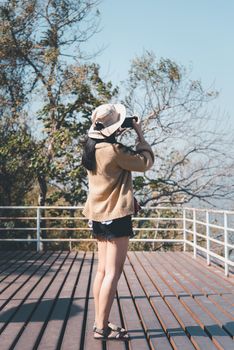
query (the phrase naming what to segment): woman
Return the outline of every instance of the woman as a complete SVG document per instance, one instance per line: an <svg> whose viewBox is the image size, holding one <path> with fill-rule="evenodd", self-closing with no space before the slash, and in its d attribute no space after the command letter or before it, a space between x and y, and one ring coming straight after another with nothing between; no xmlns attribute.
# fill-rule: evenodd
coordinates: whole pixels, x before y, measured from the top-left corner
<svg viewBox="0 0 234 350"><path fill-rule="evenodd" d="M117 326L108 321L111 308L117 288L118 281L122 272L128 248L129 238L134 236L132 228L131 215L135 213L131 171L138 171L143 172L149 169L153 165L154 157L151 147L145 140L142 131L140 121L133 122L133 126L138 136L138 142L136 146L136 151L129 149L116 141L116 136L122 132L121 126L126 118L126 110L123 104L103 104L96 108L92 114L92 125L88 133L88 137L84 147L82 163L88 172L89 188L89 194L84 208L83 213L91 222L93 231L93 237L97 239L98 243L98 267L93 286L93 290L95 306L95 320L93 330L95 339L114 339L125 340L129 339L129 335L125 329Z"/></svg>

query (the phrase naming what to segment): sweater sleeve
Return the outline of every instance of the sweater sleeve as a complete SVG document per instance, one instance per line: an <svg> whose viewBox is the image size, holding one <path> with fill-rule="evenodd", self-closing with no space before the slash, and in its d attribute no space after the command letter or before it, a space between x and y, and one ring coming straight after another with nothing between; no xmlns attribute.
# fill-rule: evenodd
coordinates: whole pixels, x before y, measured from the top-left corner
<svg viewBox="0 0 234 350"><path fill-rule="evenodd" d="M136 171L143 172L151 168L154 162L154 155L152 149L149 144L145 141L143 142L139 142L136 146L136 151L134 151L122 145L118 145L115 147L116 157L116 161L119 166L123 169L130 171Z"/></svg>

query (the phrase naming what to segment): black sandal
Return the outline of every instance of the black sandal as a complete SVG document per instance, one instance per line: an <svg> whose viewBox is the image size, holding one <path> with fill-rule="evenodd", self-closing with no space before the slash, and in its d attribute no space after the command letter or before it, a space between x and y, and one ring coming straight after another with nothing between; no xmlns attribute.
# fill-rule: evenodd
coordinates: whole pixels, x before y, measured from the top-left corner
<svg viewBox="0 0 234 350"><path fill-rule="evenodd" d="M129 340L130 337L126 331L124 332L114 330L113 331L111 327L108 326L105 328L100 329L96 327L95 332L96 333L100 335L98 336L93 335L95 339L104 340L125 340L123 341Z"/></svg>
<svg viewBox="0 0 234 350"><path fill-rule="evenodd" d="M108 325L111 329L115 331L125 333L123 332L127 333L127 330L125 328L121 327L118 326L114 324L109 321L108 320ZM95 332L96 328L96 326L95 321L93 327L93 332Z"/></svg>

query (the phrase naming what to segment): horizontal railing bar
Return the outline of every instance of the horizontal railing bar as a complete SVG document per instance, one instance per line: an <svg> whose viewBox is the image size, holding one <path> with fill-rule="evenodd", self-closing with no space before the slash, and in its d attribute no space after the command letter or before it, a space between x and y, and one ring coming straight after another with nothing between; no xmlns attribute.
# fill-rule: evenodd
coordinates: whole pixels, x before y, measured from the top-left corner
<svg viewBox="0 0 234 350"><path fill-rule="evenodd" d="M178 221L183 221L183 218L161 218L149 217L145 218L141 217L133 217L132 220L137 221ZM78 220L82 220L87 221L90 219L83 217L41 217L41 220L74 220L72 221ZM5 220L9 219L10 220L35 220L38 218L34 217L0 217L0 219Z"/></svg>
<svg viewBox="0 0 234 350"><path fill-rule="evenodd" d="M66 210L74 209L74 210L78 209L82 209L85 207L81 206L0 206L0 209L48 209L59 209L63 210L68 209Z"/></svg>
<svg viewBox="0 0 234 350"><path fill-rule="evenodd" d="M210 223L203 222L198 220L196 220L196 224L200 224L204 226L208 226L214 228L216 228L224 230L224 226L217 225ZM189 222L193 223L193 220L191 219L186 218L185 220ZM231 228L227 228L228 230L232 230Z"/></svg>
<svg viewBox="0 0 234 350"><path fill-rule="evenodd" d="M65 231L80 230L91 230L91 228L86 228L88 227L82 228L57 228L59 227L50 228L46 227L48 228L41 228L41 230L49 231L53 230L56 231L67 230ZM28 230L34 231L32 230L36 231L36 227L32 228L0 228L0 231L9 231L9 230L13 231L17 231L21 230L22 232L23 230L30 231Z"/></svg>
<svg viewBox="0 0 234 350"><path fill-rule="evenodd" d="M58 241L56 242L65 241L84 241L91 240L93 241L97 239L91 238L50 238L45 238L44 240L42 237L40 241L45 241L43 242L50 241ZM138 238L140 239L135 238L129 240L133 240L147 242L169 242L182 243L185 241L182 239L156 239L152 238L144 239ZM21 239L0 239L0 241L18 241L31 242L35 242L38 240L36 239L29 239L23 238Z"/></svg>
<svg viewBox="0 0 234 350"><path fill-rule="evenodd" d="M199 249L204 252L209 254L210 256L215 257L220 260L224 262L225 264L225 258L220 255L217 254L211 251L208 253L206 249L198 245L196 245L196 248ZM229 260L227 260L227 263L230 265L233 263Z"/></svg>
<svg viewBox="0 0 234 350"><path fill-rule="evenodd" d="M207 238L212 242L216 243L217 244L221 244L219 245L225 246L225 245L224 241L221 241L217 239L210 237Z"/></svg>
<svg viewBox="0 0 234 350"><path fill-rule="evenodd" d="M19 230L24 231L22 230L29 231L36 230L35 226L34 228L28 228L22 227L24 228L0 228L0 231L17 231Z"/></svg>
<svg viewBox="0 0 234 350"><path fill-rule="evenodd" d="M88 221L89 219L85 217L60 217L62 218L58 217L41 217L41 220L81 220Z"/></svg>
<svg viewBox="0 0 234 350"><path fill-rule="evenodd" d="M216 239L209 236L206 236L202 234L196 232L196 236L197 235L208 240L221 245L225 246L225 243L222 241ZM233 248L234 250L234 245L229 243L226 243L226 244L229 248ZM186 232L193 234L193 231L186 229Z"/></svg>
<svg viewBox="0 0 234 350"><path fill-rule="evenodd" d="M207 223L202 221L196 220L196 223L199 224L204 225L202 226L207 226L208 225L210 227L222 229L224 229L224 227L219 225L216 225L211 223Z"/></svg>
<svg viewBox="0 0 234 350"><path fill-rule="evenodd" d="M35 220L36 220L36 217L18 217L14 216L16 217L0 217L1 220L19 220L23 219L22 220L26 219L27 220L32 220L30 219Z"/></svg>
<svg viewBox="0 0 234 350"><path fill-rule="evenodd" d="M141 217L134 217L131 219L139 221L149 220L156 221L183 221L183 218L182 217L176 218L171 218L155 217L149 217L145 218Z"/></svg>
<svg viewBox="0 0 234 350"><path fill-rule="evenodd" d="M224 230L224 226L217 225L215 224L209 223L209 227L214 228L216 228Z"/></svg>
<svg viewBox="0 0 234 350"><path fill-rule="evenodd" d="M199 249L207 254L220 260L224 262L224 263L227 262L230 266L234 266L234 262L228 259L226 262L226 259L220 255L217 254L213 252L209 251L203 247L199 246L200 245L195 245L196 248ZM194 244L192 242L188 241L186 241L186 244L190 244L188 245L194 246Z"/></svg>
<svg viewBox="0 0 234 350"><path fill-rule="evenodd" d="M217 240L217 239L209 237L208 239L213 242L219 244L223 246L225 246L225 242ZM234 248L234 245L230 244L231 243L226 243L226 246L230 248Z"/></svg>
<svg viewBox="0 0 234 350"><path fill-rule="evenodd" d="M85 207L83 206L0 206L0 209L59 209L63 210L68 209L68 210L73 209L82 209ZM181 207L161 207L153 206L149 207L145 206L142 206L141 209L146 210L156 209L157 210L172 210L181 211L184 209Z"/></svg>
<svg viewBox="0 0 234 350"><path fill-rule="evenodd" d="M184 210L188 210L193 211L193 210L203 212L208 212L206 211L214 213L220 213L220 214L224 213L233 215L234 213L234 211L232 210L226 210L210 209L189 207L183 207Z"/></svg>
<svg viewBox="0 0 234 350"><path fill-rule="evenodd" d="M211 237L208 237L200 233L198 233L196 232L197 235L205 238L211 239ZM186 232L187 232L191 234L195 234L194 233L192 230L186 229L185 228Z"/></svg>
<svg viewBox="0 0 234 350"><path fill-rule="evenodd" d="M184 242L183 239L175 239L177 240L171 239L156 239L150 238L144 239L138 238L140 239L136 239L139 241L152 242L177 242L182 243ZM55 241L59 241L61 240L56 238L54 239L49 239L45 238L47 239L41 239L41 241L48 241L46 240ZM65 238L67 239L60 239L63 240L64 241L71 241L69 240L74 241L78 239L75 238ZM84 240L86 240L85 238Z"/></svg>
<svg viewBox="0 0 234 350"><path fill-rule="evenodd" d="M41 232L42 230L47 231L52 231L50 230L59 231L63 230L66 231L70 231L81 230L79 231L88 230L92 230L92 228L86 228L88 227L80 228L68 228L52 227L48 227L46 228L41 228ZM181 231L184 229L180 228L132 228L136 231ZM21 230L21 231L25 230L27 231L32 230L36 230L35 226L34 228L0 228L0 231L9 231L9 230L13 231L17 231Z"/></svg>
<svg viewBox="0 0 234 350"><path fill-rule="evenodd" d="M205 239L207 239L207 237L207 236L198 232L196 232L196 235ZM208 237L209 240L211 238L209 237Z"/></svg>
<svg viewBox="0 0 234 350"><path fill-rule="evenodd" d="M194 234L194 232L193 231L186 228L185 230L187 233Z"/></svg>
<svg viewBox="0 0 234 350"><path fill-rule="evenodd" d="M22 241L26 242L24 241L31 242L37 242L37 241L36 237L35 239L31 238L30 239L24 238L14 238L16 239L12 238L5 238L7 239L0 238L0 241L20 241L18 242Z"/></svg>
<svg viewBox="0 0 234 350"><path fill-rule="evenodd" d="M183 242L183 240L181 239L173 239L149 238L150 241L161 242L165 241L166 242ZM0 240L3 241L11 240L12 241L16 240L21 241L36 241L36 239L21 238L13 239L15 238L9 239L5 238L1 238ZM214 242L219 244L224 245L224 243L214 239L210 237L209 239ZM57 241L59 241L57 242L64 240L61 238L54 238L52 239ZM234 245L228 243L227 246L234 249ZM143 238L139 238L139 241L144 241L144 239ZM46 238L43 240L48 240L50 238ZM185 241L188 242L190 243L190 241ZM85 229L88 230L90 229ZM146 240L147 242L147 237ZM75 237L74 239L76 239ZM40 239L42 240L44 239ZM69 241L69 238L68 239ZM193 246L193 243L192 244Z"/></svg>
<svg viewBox="0 0 234 350"><path fill-rule="evenodd" d="M194 210L198 212L207 212L207 211L211 213L224 213L232 215L234 212L233 210L225 210L211 209L188 207L163 207L153 206L149 207L145 206L141 206L143 210L152 210L150 209L159 210L165 210L188 211L192 211ZM50 209L55 209L68 210L73 209L75 210L82 209L85 207L84 206L77 206L0 206L0 209Z"/></svg>
<svg viewBox="0 0 234 350"><path fill-rule="evenodd" d="M216 243L220 243L220 244L224 245L224 242L216 239L209 236L207 237L206 235L196 232L196 235L205 239L207 239Z"/></svg>

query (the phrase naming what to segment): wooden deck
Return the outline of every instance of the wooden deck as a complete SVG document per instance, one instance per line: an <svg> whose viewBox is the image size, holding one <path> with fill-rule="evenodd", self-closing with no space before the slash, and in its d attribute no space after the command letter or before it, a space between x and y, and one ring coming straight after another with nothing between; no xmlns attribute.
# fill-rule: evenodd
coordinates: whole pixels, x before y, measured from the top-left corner
<svg viewBox="0 0 234 350"><path fill-rule="evenodd" d="M53 349L73 350L78 349L92 350L103 349L115 350L124 349L144 350L149 349L165 350L170 349L186 350L195 349L222 349L229 350L234 349L234 276L226 277L221 269L213 266L207 267L203 258L199 257L194 261L190 252L128 252L123 273L119 281L117 293L112 308L110 317L112 321L125 326L128 330L131 338L129 342L98 341L93 339L92 327L94 318L94 303L92 295L92 285L97 265L97 253L87 252L48 251L43 253L20 251L0 251L0 350L12 349L16 350L38 349L42 350Z"/></svg>

